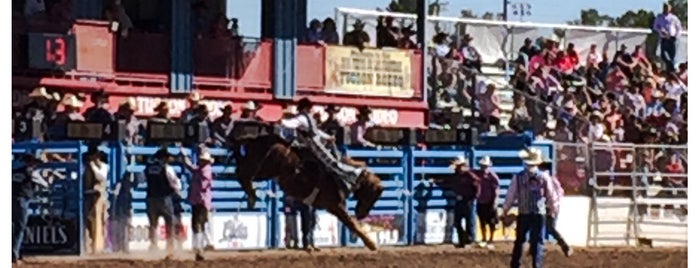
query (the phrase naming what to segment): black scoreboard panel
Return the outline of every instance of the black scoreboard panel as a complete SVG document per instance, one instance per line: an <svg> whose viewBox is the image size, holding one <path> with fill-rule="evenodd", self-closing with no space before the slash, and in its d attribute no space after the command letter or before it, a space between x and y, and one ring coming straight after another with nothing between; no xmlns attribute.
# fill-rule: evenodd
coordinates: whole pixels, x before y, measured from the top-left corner
<svg viewBox="0 0 699 268"><path fill-rule="evenodd" d="M77 56L75 36L71 34L39 33L28 33L28 52L29 68L36 69L53 70L66 71L76 69Z"/></svg>

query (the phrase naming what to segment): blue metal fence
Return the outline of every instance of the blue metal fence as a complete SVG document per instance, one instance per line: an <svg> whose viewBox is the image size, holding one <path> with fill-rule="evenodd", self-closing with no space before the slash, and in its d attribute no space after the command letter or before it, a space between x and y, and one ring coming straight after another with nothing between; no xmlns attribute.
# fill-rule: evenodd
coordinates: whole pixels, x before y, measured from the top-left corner
<svg viewBox="0 0 699 268"><path fill-rule="evenodd" d="M365 223L371 226L380 226L382 231L372 232L379 244L397 245L414 244L418 233L418 217L425 217L417 212L443 210L447 203L440 189L433 187L426 188L426 180L435 175L452 173L448 167L452 159L463 155L473 166L483 156L490 156L493 162L493 170L501 177L501 185L499 203L502 203L506 189L513 174L521 170L522 165L517 152L528 143L519 139L509 137L504 139L493 139L480 146L471 147L448 146L424 148L410 147L386 149L346 148L347 154L355 159L366 162L371 171L379 175L386 189ZM283 192L271 181L256 183L258 201L253 209L247 209L247 199L243 190L234 177L235 166L226 164L229 152L224 149L211 149L212 155L218 160L214 165L215 180L213 188L213 205L215 209L214 215L236 217L242 215L267 219L263 226L248 226L261 229L264 243L260 245L236 245L242 248L273 248L279 246L283 233L280 222ZM70 175L68 179L82 178L83 165L80 155L87 150L86 145L75 142L38 143L13 143L12 155L28 152L43 153L58 153L70 156L72 161L59 163L51 162L44 164L42 168L67 170ZM138 173L144 171L146 162L156 151L157 147L125 147L117 146L100 146L101 150L109 155L110 165L110 180L112 187L128 172ZM145 182L139 182L132 192L133 197L132 204L135 216L145 216ZM361 240L357 239L346 229L338 224L336 230L340 246L362 246ZM536 142L531 145L541 150L546 158L554 159L553 142ZM189 174L182 165L174 163L175 171L182 177L185 197ZM353 212L357 200L349 199L348 208ZM171 154L179 154L179 148L168 148ZM189 215L190 209L188 205L183 203L185 215ZM72 197L82 202L82 194ZM78 237L82 243L82 227ZM83 217L79 217L81 227ZM81 209L76 213L83 214ZM214 234L216 240L219 234Z"/></svg>

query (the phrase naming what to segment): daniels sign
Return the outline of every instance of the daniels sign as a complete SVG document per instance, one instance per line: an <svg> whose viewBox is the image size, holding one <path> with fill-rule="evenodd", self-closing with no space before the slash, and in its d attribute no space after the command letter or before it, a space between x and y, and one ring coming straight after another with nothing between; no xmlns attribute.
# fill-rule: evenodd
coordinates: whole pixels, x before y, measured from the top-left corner
<svg viewBox="0 0 699 268"><path fill-rule="evenodd" d="M79 231L77 218L67 219L69 218L60 218L48 216L29 216L28 223L25 233L22 250L23 255L79 255Z"/></svg>

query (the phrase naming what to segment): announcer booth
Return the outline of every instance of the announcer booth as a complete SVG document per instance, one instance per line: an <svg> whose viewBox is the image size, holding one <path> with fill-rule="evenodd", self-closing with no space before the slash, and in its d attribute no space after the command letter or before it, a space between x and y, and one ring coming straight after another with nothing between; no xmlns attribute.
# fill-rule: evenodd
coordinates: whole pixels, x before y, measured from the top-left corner
<svg viewBox="0 0 699 268"><path fill-rule="evenodd" d="M346 135L342 139L345 143L345 154L355 160L366 162L369 170L381 178L384 191L367 218L360 221L361 228L368 231L368 236L374 239L379 246L394 245L408 245L410 238L410 213L409 169L409 155L405 153L415 144L415 130L406 128L385 128L376 127L367 129L364 138L382 148L368 148L351 145ZM343 226L341 234L343 245L355 247L364 246L361 240ZM347 202L348 211L353 215L357 202L352 196Z"/></svg>
<svg viewBox="0 0 699 268"><path fill-rule="evenodd" d="M449 223L453 214L453 199L449 190L439 187L430 181L430 179L451 176L455 171L449 167L456 158L470 159L472 154L471 148L479 143L478 131L474 128L470 129L423 129L417 131L417 138L421 146L412 148L410 154L410 186L412 191L411 200L413 209L411 214L414 228L411 242L417 244L440 244L444 242L451 242L456 236L453 228L449 228ZM445 230L451 231L445 234Z"/></svg>

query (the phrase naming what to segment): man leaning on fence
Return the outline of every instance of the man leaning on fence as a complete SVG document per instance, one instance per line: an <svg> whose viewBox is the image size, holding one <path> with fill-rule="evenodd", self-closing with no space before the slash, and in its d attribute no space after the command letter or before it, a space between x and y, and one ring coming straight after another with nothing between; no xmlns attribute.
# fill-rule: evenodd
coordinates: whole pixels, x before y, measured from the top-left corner
<svg viewBox="0 0 699 268"><path fill-rule="evenodd" d="M175 231L174 220L175 214L172 195L179 191L181 187L181 183L174 170L168 163L172 155L167 152L167 148L163 147L155 153L154 160L146 165L145 173L147 184L147 193L146 206L149 223L149 230L150 250L158 250L157 238L158 222L159 217L163 217L165 222L167 233L167 248L170 254L174 248Z"/></svg>
<svg viewBox="0 0 699 268"><path fill-rule="evenodd" d="M181 154L183 157L185 167L192 173L189 190L188 199L192 207L192 215L191 222L193 245L195 252L195 257L197 261L204 260L203 252L206 245L204 237L204 231L206 223L210 222L209 216L209 212L212 208L212 194L213 178L212 165L214 161L209 152L203 149L199 154L197 167L194 165L181 148Z"/></svg>
<svg viewBox="0 0 699 268"><path fill-rule="evenodd" d="M503 208L503 213L509 217L508 213L516 201L518 208L518 215L516 218L516 237L512 253L510 265L511 268L516 268L520 267L523 247L527 233L529 233L529 245L533 268L539 268L543 267L544 257L544 240L547 212L554 216L557 212L557 209L554 189L549 175L539 170L538 167L542 162L541 152L537 149L532 148L520 151L520 156L526 166L524 170L517 173L510 183ZM505 226L510 224L504 222Z"/></svg>
<svg viewBox="0 0 699 268"><path fill-rule="evenodd" d="M86 218L86 232L89 236L89 243L92 254L101 253L105 247L105 222L108 203L107 189L109 182L108 178L109 166L105 161L106 156L100 151L96 145L91 145L85 155L86 165L84 175L84 191Z"/></svg>
<svg viewBox="0 0 699 268"><path fill-rule="evenodd" d="M36 158L33 154L25 154L21 160L23 166L12 169L12 222L13 226L12 262L15 263L23 258L20 254L22 244L24 240L24 233L27 226L29 215L29 202L34 196L37 186L47 188L48 184L39 174L34 168L42 161Z"/></svg>

